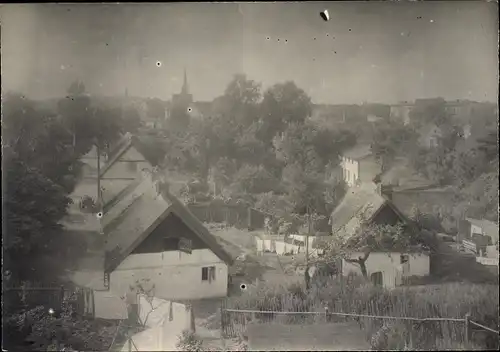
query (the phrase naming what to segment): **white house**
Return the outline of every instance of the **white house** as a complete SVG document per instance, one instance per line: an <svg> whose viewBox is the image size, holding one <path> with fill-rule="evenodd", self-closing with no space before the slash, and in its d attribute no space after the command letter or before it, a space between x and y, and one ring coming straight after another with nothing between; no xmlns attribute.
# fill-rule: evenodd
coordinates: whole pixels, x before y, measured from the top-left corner
<svg viewBox="0 0 500 352"><path fill-rule="evenodd" d="M155 297L171 300L190 300L223 297L227 296L228 282L228 267L232 262L230 255L218 244L216 239L184 205L166 190L160 190L159 184L153 181L152 176L146 172L144 180L133 190L108 212L104 214L103 223L106 236L104 272L108 275L110 291L120 294L124 292L137 280L149 279L155 286Z"/></svg>
<svg viewBox="0 0 500 352"><path fill-rule="evenodd" d="M97 209L82 209L82 201L86 198L90 198L94 204L97 204L98 196L98 177L97 173L98 169L97 165L99 160L100 164L99 171L101 194L103 205L110 204L129 186L138 178L143 169L152 170L152 166L137 149L137 140L129 134L125 134L121 140L113 146L108 154L103 153L98 157L96 148L94 147L84 156L80 159L84 164L81 178L70 195L72 202L68 210L69 215L63 220L63 224L67 230L74 231L102 231L99 227L99 223L96 217Z"/></svg>
<svg viewBox="0 0 500 352"><path fill-rule="evenodd" d="M146 169L151 171L153 167L140 152L139 141L128 132L106 157L106 165L101 169L100 176L100 181L103 204L108 202L122 191L135 180L140 174L142 170Z"/></svg>
<svg viewBox="0 0 500 352"><path fill-rule="evenodd" d="M469 238L473 238L475 234L476 235L488 236L491 241L491 245L496 245L499 240L499 225L491 221L484 219L480 219L466 218L470 225L470 229Z"/></svg>
<svg viewBox="0 0 500 352"><path fill-rule="evenodd" d="M386 288L393 288L403 284L403 278L414 276L424 277L429 275L430 271L430 261L429 254L424 252L406 253L408 252L375 252L370 254L365 263L368 276L374 284L382 286ZM351 273L361 275L361 271L359 266L355 264L347 262L343 259L342 268L342 272L345 277ZM364 255L361 253L351 253L353 259Z"/></svg>
<svg viewBox="0 0 500 352"><path fill-rule="evenodd" d="M99 317L115 317L123 320L123 305L120 298L139 282L148 281L148 286L154 287L153 293L156 298L172 301L189 301L210 298L221 298L227 296L228 286L228 268L233 259L217 242L215 238L183 204L153 180L153 176L150 172L144 171L141 178L134 182L104 214L100 221L103 232L100 253L88 253L89 257L80 261L79 268L68 275L76 285L94 290L94 316Z"/></svg>
<svg viewBox="0 0 500 352"><path fill-rule="evenodd" d="M443 135L442 131L437 125L433 124L427 124L418 130L419 135L418 142L422 147L428 148L432 148L437 147Z"/></svg>
<svg viewBox="0 0 500 352"><path fill-rule="evenodd" d="M351 189L332 213L330 220L332 228L332 235L346 239L356 234L363 221L374 222L372 223L394 225L398 223L407 223L407 219L384 194L382 186L373 184L362 184L361 186ZM415 251L408 252L395 249L391 252L379 252L375 251L369 254L366 264L368 274L374 283L389 288L401 285L403 277L416 276L428 276L430 272L429 254L422 248L416 245ZM356 264L349 263L344 260L342 272L345 276L350 272L361 273L360 267ZM360 253L352 253L352 258L359 258Z"/></svg>
<svg viewBox="0 0 500 352"><path fill-rule="evenodd" d="M341 162L341 166L343 178L347 185L351 187L361 182L371 182L375 176L376 176L381 172L381 168L374 156L371 150L371 145L367 144L363 145L359 145L347 151L342 155Z"/></svg>

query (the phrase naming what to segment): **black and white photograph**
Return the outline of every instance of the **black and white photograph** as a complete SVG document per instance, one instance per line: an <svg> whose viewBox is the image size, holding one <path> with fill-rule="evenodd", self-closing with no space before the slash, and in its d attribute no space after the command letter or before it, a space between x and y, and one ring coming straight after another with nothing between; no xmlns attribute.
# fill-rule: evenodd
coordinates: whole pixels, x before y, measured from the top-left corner
<svg viewBox="0 0 500 352"><path fill-rule="evenodd" d="M499 58L499 1L449 1L430 1L22 3L0 3L0 28L2 152L2 351L266 351L499 350L499 151L498 142Z"/></svg>

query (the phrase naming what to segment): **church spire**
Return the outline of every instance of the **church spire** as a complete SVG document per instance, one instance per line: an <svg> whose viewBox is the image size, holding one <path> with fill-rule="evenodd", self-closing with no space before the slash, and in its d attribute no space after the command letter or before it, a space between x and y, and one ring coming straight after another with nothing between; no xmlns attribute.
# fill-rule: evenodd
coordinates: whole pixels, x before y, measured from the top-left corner
<svg viewBox="0 0 500 352"><path fill-rule="evenodd" d="M187 80L187 75L185 67L184 70L184 79L182 89L182 94L188 94L189 92Z"/></svg>

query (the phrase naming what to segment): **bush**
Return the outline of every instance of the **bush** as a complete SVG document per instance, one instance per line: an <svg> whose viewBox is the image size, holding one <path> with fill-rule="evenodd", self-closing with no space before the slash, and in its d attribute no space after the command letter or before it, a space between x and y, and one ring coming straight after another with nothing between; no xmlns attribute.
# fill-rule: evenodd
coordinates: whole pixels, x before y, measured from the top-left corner
<svg viewBox="0 0 500 352"><path fill-rule="evenodd" d="M463 319L468 311L474 321L498 330L499 316L499 286L489 285L461 284L457 283L414 287L400 287L390 291L372 286L359 277L350 280L331 279L325 286L312 287L308 292L300 285L266 287L262 285L251 286L244 294L238 297L231 297L228 304L231 308L282 311L323 311L326 306L330 312L341 312L367 315L423 318L438 317ZM392 350L403 349L453 349L464 345L464 322L444 321L423 321L391 320L368 318L352 318L357 321L366 333L366 338L375 346ZM474 334L471 347L477 347L498 349L498 337ZM314 315L287 315L278 319L284 323L305 323L314 321ZM263 321L275 319L274 314L257 314L256 319ZM332 321L341 321L346 319L340 316L332 316ZM236 313L230 317L237 318Z"/></svg>
<svg viewBox="0 0 500 352"><path fill-rule="evenodd" d="M184 330L181 335L180 335L177 343L176 346L180 351L192 351L194 352L203 351L201 338L193 332L189 330Z"/></svg>
<svg viewBox="0 0 500 352"><path fill-rule="evenodd" d="M91 350L95 351L109 348L114 335L116 332L116 327L112 326L102 326L96 321L90 321L84 320L75 315L73 304L74 297L69 297L63 301L60 309L56 309L53 314L49 314L49 309L41 305L31 309L11 315L3 320L7 338L5 342L14 349L27 350L39 350L43 351L52 350L56 350L55 341L58 341L59 347L65 346L67 351L70 348L78 350Z"/></svg>

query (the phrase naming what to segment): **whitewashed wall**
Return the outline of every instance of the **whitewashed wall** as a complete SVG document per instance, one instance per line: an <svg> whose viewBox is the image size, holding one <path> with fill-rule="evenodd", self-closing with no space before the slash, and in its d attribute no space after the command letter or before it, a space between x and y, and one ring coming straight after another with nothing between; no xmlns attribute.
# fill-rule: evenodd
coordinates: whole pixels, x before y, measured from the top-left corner
<svg viewBox="0 0 500 352"><path fill-rule="evenodd" d="M499 252L496 245L486 246L486 256L489 258L498 259L499 257Z"/></svg>
<svg viewBox="0 0 500 352"><path fill-rule="evenodd" d="M409 262L405 265L401 265L400 260L401 253L371 253L367 260L366 265L368 276L376 272L382 272L383 278L383 286L389 288L400 285L402 282L402 277L417 276L428 276L430 272L430 260L428 255L424 254L409 254ZM351 272L361 275L361 271L358 265L351 263L349 263L344 260L342 270L345 277ZM357 258L363 254L361 253L353 253L351 257L353 258Z"/></svg>
<svg viewBox="0 0 500 352"><path fill-rule="evenodd" d="M191 255L177 251L147 254L133 254L126 258L110 276L110 290L121 295L129 289L129 285L133 285L137 280L150 279L149 283L155 285L155 297L174 300L212 298L223 297L227 296L228 280L228 268L226 264L208 249L194 250ZM202 267L215 266L216 270L215 278L212 282L202 281Z"/></svg>
<svg viewBox="0 0 500 352"><path fill-rule="evenodd" d="M473 224L471 224L471 233L470 231L471 239L473 234L480 234L482 235L483 233L482 228Z"/></svg>
<svg viewBox="0 0 500 352"><path fill-rule="evenodd" d="M347 184L348 186L352 186L355 185L357 178L358 180L359 174L359 164L357 161L347 158L343 157L341 162L341 166L343 170L343 174L344 180ZM346 172L349 171L349 173Z"/></svg>
<svg viewBox="0 0 500 352"><path fill-rule="evenodd" d="M147 329L139 333L132 336L135 345L139 351L172 351L177 350L176 344L182 331L190 328L191 322L191 316L189 308L183 304L155 298L153 304L154 310L150 315L146 323ZM139 301L140 303L140 317L143 322L146 315L151 311L151 307L142 296ZM128 346L127 342L121 351L128 352Z"/></svg>
<svg viewBox="0 0 500 352"><path fill-rule="evenodd" d="M291 254L296 254L301 252L302 248L303 247L281 241L274 241L275 248L276 250L276 254L280 255Z"/></svg>

